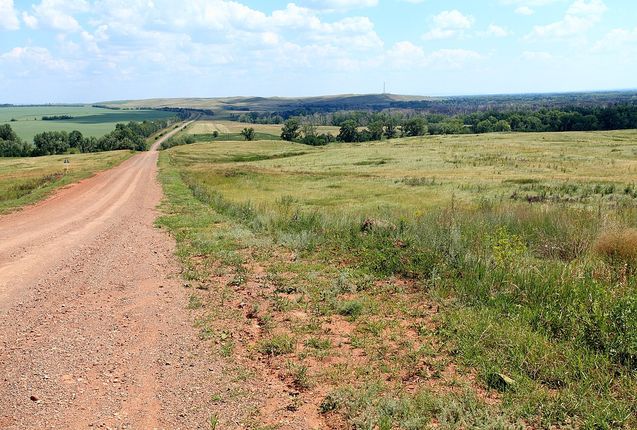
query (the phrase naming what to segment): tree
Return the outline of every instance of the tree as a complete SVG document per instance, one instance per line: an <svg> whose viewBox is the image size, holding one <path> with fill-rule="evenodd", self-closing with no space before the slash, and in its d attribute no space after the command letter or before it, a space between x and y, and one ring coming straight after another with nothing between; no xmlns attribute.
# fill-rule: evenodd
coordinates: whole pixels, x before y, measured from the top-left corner
<svg viewBox="0 0 637 430"><path fill-rule="evenodd" d="M387 138L388 139L392 139L398 136L397 121L393 118L389 118L385 124L385 131L384 133Z"/></svg>
<svg viewBox="0 0 637 430"><path fill-rule="evenodd" d="M494 125L491 121L487 120L481 120L476 126L476 132L479 133L486 133L493 132L494 130Z"/></svg>
<svg viewBox="0 0 637 430"><path fill-rule="evenodd" d="M68 137L69 147L74 148L80 148L81 150L83 140L83 136L81 132L76 130L75 130L70 133Z"/></svg>
<svg viewBox="0 0 637 430"><path fill-rule="evenodd" d="M404 123L402 128L405 135L410 137L417 136L421 136L428 132L426 121L420 117L416 117L409 120Z"/></svg>
<svg viewBox="0 0 637 430"><path fill-rule="evenodd" d="M254 128L250 127L251 128L244 128L240 133L244 138L244 140L249 141L253 141L255 137L255 132Z"/></svg>
<svg viewBox="0 0 637 430"><path fill-rule="evenodd" d="M9 124L3 124L5 125L0 125L0 140L9 141L17 141L19 140L17 135Z"/></svg>
<svg viewBox="0 0 637 430"><path fill-rule="evenodd" d="M345 120L340 127L339 135L337 137L338 140L344 142L354 142L358 141L359 135L357 129L357 123L353 120Z"/></svg>
<svg viewBox="0 0 637 430"><path fill-rule="evenodd" d="M92 136L83 139L79 148L82 153L85 153L96 152L100 150L98 142L98 139Z"/></svg>
<svg viewBox="0 0 637 430"><path fill-rule="evenodd" d="M34 152L37 155L47 155L64 154L69 148L68 135L66 132L53 131L49 132L45 132L35 135L33 142L36 148Z"/></svg>
<svg viewBox="0 0 637 430"><path fill-rule="evenodd" d="M284 141L292 141L296 139L299 135L300 121L296 118L289 118L284 124L282 128L281 137Z"/></svg>
<svg viewBox="0 0 637 430"><path fill-rule="evenodd" d="M511 125L505 120L500 120L498 121L497 121L494 127L495 131L498 132L510 132L511 130Z"/></svg>
<svg viewBox="0 0 637 430"><path fill-rule="evenodd" d="M383 136L385 130L384 129L384 124L381 120L378 120L371 122L368 127L368 129L370 136L371 140L381 140Z"/></svg>
<svg viewBox="0 0 637 430"><path fill-rule="evenodd" d="M23 141L19 139L14 141L4 140L0 139L0 157L24 157L31 156L33 149L33 145L29 143Z"/></svg>

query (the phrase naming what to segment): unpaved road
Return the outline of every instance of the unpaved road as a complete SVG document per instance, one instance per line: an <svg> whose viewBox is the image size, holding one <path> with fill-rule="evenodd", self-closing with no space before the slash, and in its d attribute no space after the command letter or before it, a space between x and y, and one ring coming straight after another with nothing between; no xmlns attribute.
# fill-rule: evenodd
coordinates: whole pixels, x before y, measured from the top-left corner
<svg viewBox="0 0 637 430"><path fill-rule="evenodd" d="M170 237L153 227L162 193L156 178L158 153L154 150L135 156L117 167L62 190L43 202L0 218L0 429L72 429L81 428L154 429L205 428L206 374L215 371L199 357L194 338L191 317L185 309L187 294L180 285L177 265L173 259L174 243Z"/></svg>

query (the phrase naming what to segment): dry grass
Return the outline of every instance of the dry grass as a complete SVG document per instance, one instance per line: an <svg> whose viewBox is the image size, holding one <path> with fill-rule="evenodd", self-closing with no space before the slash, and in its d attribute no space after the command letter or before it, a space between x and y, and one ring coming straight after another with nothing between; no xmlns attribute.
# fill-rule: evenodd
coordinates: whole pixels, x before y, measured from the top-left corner
<svg viewBox="0 0 637 430"><path fill-rule="evenodd" d="M278 124L252 124L233 121L214 120L198 121L187 129L188 134L209 134L217 130L220 134L229 133L239 133L244 127L253 127L257 133L258 132L280 136L282 125ZM318 133L331 133L336 136L339 132L339 128L331 126L321 126L316 128Z"/></svg>
<svg viewBox="0 0 637 430"><path fill-rule="evenodd" d="M35 202L45 197L55 189L80 180L119 164L133 155L132 151L109 151L97 153L57 155L52 156L17 158L6 158L0 159L0 214L10 211L18 207ZM64 159L70 160L69 169L65 172Z"/></svg>
<svg viewBox="0 0 637 430"><path fill-rule="evenodd" d="M629 229L608 231L604 232L599 236L594 245L595 252L610 263L633 266L637 263L637 229L631 228L627 228Z"/></svg>

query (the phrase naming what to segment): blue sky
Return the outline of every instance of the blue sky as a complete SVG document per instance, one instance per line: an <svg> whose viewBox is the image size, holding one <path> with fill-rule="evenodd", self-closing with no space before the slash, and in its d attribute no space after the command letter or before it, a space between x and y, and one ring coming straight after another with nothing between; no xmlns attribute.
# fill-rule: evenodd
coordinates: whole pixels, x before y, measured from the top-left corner
<svg viewBox="0 0 637 430"><path fill-rule="evenodd" d="M240 95L287 96L381 92L385 81L389 92L402 94L445 95L571 91L637 88L637 2L633 0L300 0L294 2L274 0L39 0L0 0L0 103L84 102L157 97L206 97Z"/></svg>

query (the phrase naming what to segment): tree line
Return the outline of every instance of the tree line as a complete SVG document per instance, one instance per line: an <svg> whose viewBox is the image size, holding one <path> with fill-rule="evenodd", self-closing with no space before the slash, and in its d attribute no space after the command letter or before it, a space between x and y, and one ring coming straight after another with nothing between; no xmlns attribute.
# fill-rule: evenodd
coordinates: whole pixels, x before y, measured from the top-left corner
<svg viewBox="0 0 637 430"><path fill-rule="evenodd" d="M122 123L117 124L114 130L99 138L83 136L82 132L75 130L70 132L62 131L47 131L35 135L32 143L21 140L8 124L0 125L0 157L21 157L51 155L70 153L81 153L98 152L114 150L131 150L142 151L147 150L146 138L171 124L172 120L158 120L150 121Z"/></svg>
<svg viewBox="0 0 637 430"><path fill-rule="evenodd" d="M334 141L355 142L428 135L503 132L552 132L630 129L637 128L637 104L622 104L602 107L581 107L569 109L540 109L536 111L514 111L502 112L496 111L474 112L469 114L450 116L437 114L410 112L341 112L326 114L294 117L285 121L282 128L281 139L295 141L311 145L322 145ZM316 133L317 125L332 125L340 128L337 136Z"/></svg>

